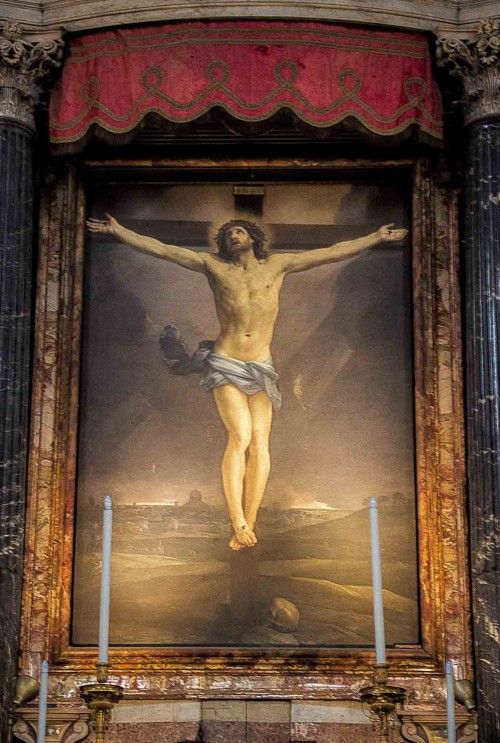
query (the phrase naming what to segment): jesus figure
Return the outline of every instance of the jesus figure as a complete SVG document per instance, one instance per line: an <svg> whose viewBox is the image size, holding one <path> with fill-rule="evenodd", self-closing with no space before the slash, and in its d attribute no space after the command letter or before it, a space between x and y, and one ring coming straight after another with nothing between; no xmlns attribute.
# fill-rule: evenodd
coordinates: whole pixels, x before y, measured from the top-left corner
<svg viewBox="0 0 500 743"><path fill-rule="evenodd" d="M213 293L220 330L212 352L208 354L202 386L213 391L218 412L227 433L227 445L222 462L222 482L233 530L229 545L234 550L254 546L257 541L254 529L270 471L269 441L273 411L281 406L281 396L277 387L277 375L272 362L271 345L279 307L280 292L286 275L350 258L365 250L383 242L401 241L408 231L394 228L393 224L386 225L369 235L330 246L296 253L269 253L264 232L255 224L245 220L235 219L223 225L217 235L218 253L200 252L163 243L153 238L140 235L122 226L112 217L107 214L105 220L88 219L87 226L90 231L109 234L137 250L174 263L189 270L204 274Z"/></svg>

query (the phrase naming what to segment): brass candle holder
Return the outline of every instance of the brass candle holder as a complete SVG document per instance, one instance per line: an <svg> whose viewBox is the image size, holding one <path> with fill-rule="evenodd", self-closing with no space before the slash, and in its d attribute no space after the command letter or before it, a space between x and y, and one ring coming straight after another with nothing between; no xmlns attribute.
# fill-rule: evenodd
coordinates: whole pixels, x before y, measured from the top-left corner
<svg viewBox="0 0 500 743"><path fill-rule="evenodd" d="M363 687L360 691L361 701L368 704L370 708L370 717L378 730L380 743L390 743L390 738L391 722L399 705L404 703L406 695L405 688L388 685L388 664L375 664L374 683L372 686Z"/></svg>
<svg viewBox="0 0 500 743"><path fill-rule="evenodd" d="M109 723L113 707L123 698L124 688L120 685L108 682L108 677L109 663L105 662L98 662L96 665L96 677L97 683L90 683L80 686L80 694L90 711L91 715L91 722L96 734L96 743L104 743L105 739L105 733Z"/></svg>

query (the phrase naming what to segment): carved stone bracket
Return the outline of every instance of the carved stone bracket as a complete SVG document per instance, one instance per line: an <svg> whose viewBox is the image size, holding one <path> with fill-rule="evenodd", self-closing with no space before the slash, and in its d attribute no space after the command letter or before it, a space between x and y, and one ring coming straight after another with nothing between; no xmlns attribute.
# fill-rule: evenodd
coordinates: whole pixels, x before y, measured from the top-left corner
<svg viewBox="0 0 500 743"><path fill-rule="evenodd" d="M447 729L447 717L445 712L438 712L422 711L413 713L403 713L399 715L401 726L400 732L402 740L412 743L444 743L448 740ZM465 712L456 712L456 722L457 726L456 735L457 743L477 743L477 728L475 716L469 714Z"/></svg>
<svg viewBox="0 0 500 743"><path fill-rule="evenodd" d="M56 709L48 707L47 718L46 739L47 743L76 743L86 738L89 733L88 721L90 714L87 710L72 709L70 710ZM13 730L14 740L22 741L26 743L36 743L37 737L37 731L38 711L36 707L21 707L15 712Z"/></svg>
<svg viewBox="0 0 500 743"><path fill-rule="evenodd" d="M491 20L481 20L478 27L476 38L465 40L454 38L441 38L437 40L436 54L438 65L449 68L451 74L462 78L465 97L465 118L466 124L485 117L500 117L500 22Z"/></svg>
<svg viewBox="0 0 500 743"><path fill-rule="evenodd" d="M16 120L34 129L34 111L40 89L52 70L59 67L61 63L64 43L59 37L36 42L30 41L23 37L23 30L18 22L6 22L0 35L0 120L4 118Z"/></svg>

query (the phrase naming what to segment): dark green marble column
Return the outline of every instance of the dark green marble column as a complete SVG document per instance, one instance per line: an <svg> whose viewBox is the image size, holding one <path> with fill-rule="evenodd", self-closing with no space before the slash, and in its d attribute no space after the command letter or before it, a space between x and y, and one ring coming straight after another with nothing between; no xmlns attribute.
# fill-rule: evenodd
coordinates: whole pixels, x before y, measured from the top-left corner
<svg viewBox="0 0 500 743"><path fill-rule="evenodd" d="M472 588L473 594L476 680L479 705L480 740L489 743L500 739L500 389L500 119L498 123L484 123L471 126L469 130L466 160L465 205L465 299L466 401Z"/></svg>
<svg viewBox="0 0 500 743"><path fill-rule="evenodd" d="M2 169L0 184L0 457L0 625L0 655L2 662L0 690L4 707L10 696L10 686L16 677L19 620L20 615L26 476L30 366L33 216L33 132L14 124L0 121L0 161Z"/></svg>
<svg viewBox="0 0 500 743"><path fill-rule="evenodd" d="M465 132L464 192L465 212L464 226L465 374L465 400L472 601L475 654L475 677L478 709L479 743L498 743L500 739L500 388L500 49L499 24L482 21L476 39L464 41L453 39L440 41L437 58L463 79L466 125Z"/></svg>
<svg viewBox="0 0 500 743"><path fill-rule="evenodd" d="M1 715L0 740L8 740L7 721L13 685L17 676L19 625L20 621L28 443L29 401L30 397L34 230L34 154L35 132L33 116L38 85L48 66L57 63L61 42L36 43L25 40L18 24L6 24L0 38L0 363L0 706Z"/></svg>

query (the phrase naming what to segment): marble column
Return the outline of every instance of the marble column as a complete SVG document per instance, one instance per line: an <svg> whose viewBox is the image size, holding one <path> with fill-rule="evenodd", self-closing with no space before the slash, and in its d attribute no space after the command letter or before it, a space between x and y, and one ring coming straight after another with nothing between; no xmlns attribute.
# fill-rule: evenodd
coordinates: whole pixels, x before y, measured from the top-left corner
<svg viewBox="0 0 500 743"><path fill-rule="evenodd" d="M495 743L500 740L500 383L500 28L498 22L482 21L475 38L464 41L457 39L440 39L438 46L438 62L462 78L464 94L465 132L464 194L465 354L466 422L473 621L474 627L476 688L478 700L479 743Z"/></svg>
<svg viewBox="0 0 500 743"><path fill-rule="evenodd" d="M62 43L59 39L33 42L24 39L19 24L9 22L0 33L0 345L0 657L0 695L1 715L0 740L7 740L7 711L12 697L12 685L17 675L19 623L20 619L27 456L28 451L28 420L31 356L34 195L34 156L35 136L34 111L41 82L51 68L60 64Z"/></svg>

